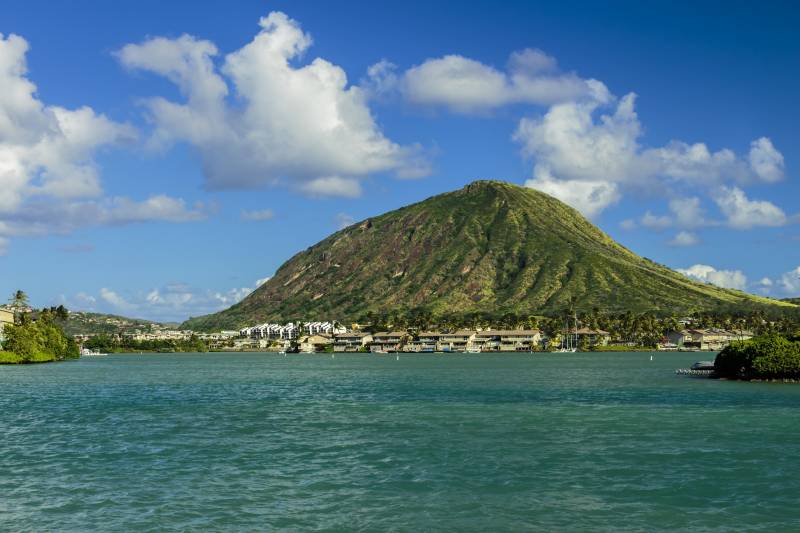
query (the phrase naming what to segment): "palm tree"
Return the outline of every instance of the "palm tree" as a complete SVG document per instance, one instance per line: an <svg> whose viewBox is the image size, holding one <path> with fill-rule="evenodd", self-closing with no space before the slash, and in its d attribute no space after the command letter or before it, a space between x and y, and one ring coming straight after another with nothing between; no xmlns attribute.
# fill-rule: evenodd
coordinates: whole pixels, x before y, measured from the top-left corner
<svg viewBox="0 0 800 533"><path fill-rule="evenodd" d="M12 295L9 301L10 306L18 310L25 309L28 307L28 297L26 293L21 290L16 290Z"/></svg>
<svg viewBox="0 0 800 533"><path fill-rule="evenodd" d="M26 316L24 313L29 310L28 297L26 293L20 289L14 292L9 300L9 307L13 310L14 314L15 323L20 324L24 322Z"/></svg>

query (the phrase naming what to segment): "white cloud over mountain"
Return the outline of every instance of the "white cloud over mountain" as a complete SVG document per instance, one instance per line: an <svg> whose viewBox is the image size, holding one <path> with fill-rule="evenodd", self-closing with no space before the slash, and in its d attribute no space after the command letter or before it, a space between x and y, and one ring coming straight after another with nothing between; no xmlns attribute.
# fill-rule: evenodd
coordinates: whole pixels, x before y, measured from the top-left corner
<svg viewBox="0 0 800 533"><path fill-rule="evenodd" d="M458 54L429 59L403 72L386 59L372 66L363 85L372 96L378 97L399 92L408 103L425 106L439 106L456 113L485 114L502 106L521 104L548 107L542 116L521 119L513 138L521 145L523 154L533 161L532 177L525 184L557 197L593 218L622 199L625 193L679 195L688 199L669 204L674 216L646 214L642 221L644 227L659 230L674 226L690 228L724 224L737 229L785 224L787 220L778 207L764 200L748 200L740 187L756 183L774 183L784 179L784 157L766 136L753 140L746 154L738 155L727 147L713 152L705 142L689 143L675 139L663 146L649 147L642 143L644 129L635 110L636 95L632 92L617 100L602 81L582 78L571 72L561 72L554 58L537 49L525 49L512 54L505 71ZM705 219L697 192L710 196L727 218L720 222Z"/></svg>
<svg viewBox="0 0 800 533"><path fill-rule="evenodd" d="M527 180L526 185L552 194L581 187L591 190L615 191L615 194L587 194L577 199L574 192L562 194L561 198L590 216L596 215L619 200L624 190L635 191L718 190L722 196L727 190L725 183L775 182L783 177L783 158L768 139L763 137L753 141L748 157L738 157L728 148L713 152L703 143L690 144L675 140L660 148L647 148L640 143L643 129L635 110L635 95L631 93L622 98L611 113L597 115L601 107L599 102L571 102L554 105L540 118L523 118L513 138L522 145L523 153L534 160L533 179ZM731 226L744 227L743 220L731 220ZM761 225L764 219L756 217L750 225ZM761 202L761 211L767 207Z"/></svg>
<svg viewBox="0 0 800 533"><path fill-rule="evenodd" d="M259 21L261 30L250 43L225 57L218 71L213 62L219 51L212 42L185 35L175 39L153 38L139 44L128 44L118 52L118 59L128 68L149 71L163 76L177 85L185 101L179 104L156 96L145 103L155 129L149 141L150 146L164 148L175 142L186 142L199 150L208 189L252 188L284 181L296 189L315 195L355 197L361 194L359 179L374 173L392 171L404 175L425 174L427 166L417 148L400 146L385 137L372 116L364 91L358 86L349 86L343 69L320 57L300 66L295 64L312 44L312 37L303 31L298 23L280 12L273 12Z"/></svg>
<svg viewBox="0 0 800 533"><path fill-rule="evenodd" d="M744 290L747 285L747 278L741 270L718 270L712 266L700 264L696 264L686 269L677 269L677 271L687 276L696 280L712 284L720 287Z"/></svg>

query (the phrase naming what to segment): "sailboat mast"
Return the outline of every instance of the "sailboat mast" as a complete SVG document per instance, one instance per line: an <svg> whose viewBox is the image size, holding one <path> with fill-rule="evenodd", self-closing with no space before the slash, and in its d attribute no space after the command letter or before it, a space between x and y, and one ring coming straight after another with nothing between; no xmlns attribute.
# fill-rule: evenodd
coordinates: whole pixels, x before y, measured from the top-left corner
<svg viewBox="0 0 800 533"><path fill-rule="evenodd" d="M575 330L574 344L573 348L577 349L578 345L578 323L577 314L578 313L574 312L574 316Z"/></svg>

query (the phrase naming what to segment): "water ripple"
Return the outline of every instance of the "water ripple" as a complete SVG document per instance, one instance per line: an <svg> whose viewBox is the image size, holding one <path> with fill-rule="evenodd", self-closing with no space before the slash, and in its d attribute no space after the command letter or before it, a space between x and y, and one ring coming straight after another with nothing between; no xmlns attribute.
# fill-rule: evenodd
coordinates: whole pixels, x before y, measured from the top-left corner
<svg viewBox="0 0 800 533"><path fill-rule="evenodd" d="M236 354L228 355L131 355L31 367L0 367L0 531L120 531L251 530L484 531L647 531L688 529L711 532L800 530L796 496L800 491L795 459L800 451L800 387L734 383L676 377L671 370L691 363L696 355L632 354L429 356L403 356L400 360L364 355L328 357Z"/></svg>

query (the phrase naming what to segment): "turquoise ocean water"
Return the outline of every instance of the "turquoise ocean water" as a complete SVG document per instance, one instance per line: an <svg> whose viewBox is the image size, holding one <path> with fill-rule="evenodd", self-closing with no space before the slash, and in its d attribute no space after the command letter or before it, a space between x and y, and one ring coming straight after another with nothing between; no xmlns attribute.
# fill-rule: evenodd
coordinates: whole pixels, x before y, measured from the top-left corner
<svg viewBox="0 0 800 533"><path fill-rule="evenodd" d="M458 531L800 531L800 385L735 383L676 376L673 369L690 365L702 354L621 354L514 354L369 356L233 354L120 355L47 365L0 367L0 531L183 531L187 530Z"/></svg>

